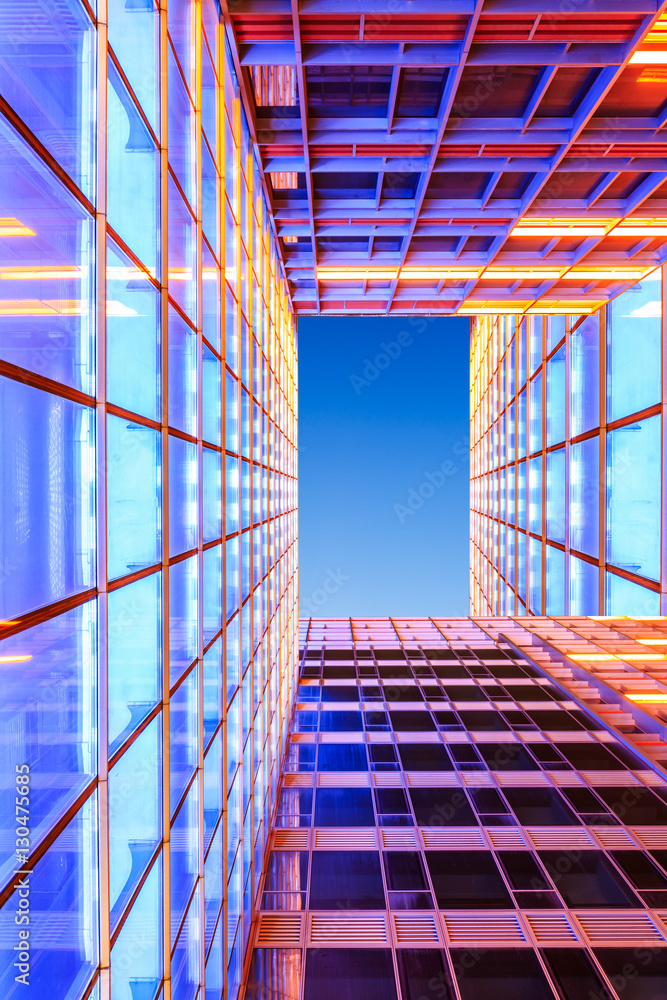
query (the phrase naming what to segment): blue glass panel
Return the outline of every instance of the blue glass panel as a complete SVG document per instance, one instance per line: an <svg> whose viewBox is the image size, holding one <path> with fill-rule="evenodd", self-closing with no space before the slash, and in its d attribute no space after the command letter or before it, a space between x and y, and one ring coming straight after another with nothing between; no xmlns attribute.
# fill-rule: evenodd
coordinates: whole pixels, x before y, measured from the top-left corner
<svg viewBox="0 0 667 1000"><path fill-rule="evenodd" d="M202 240L202 328L205 339L220 353L221 347L221 300L221 271L205 240Z"/></svg>
<svg viewBox="0 0 667 1000"><path fill-rule="evenodd" d="M171 809L172 815L176 810L185 791L198 765L198 676L197 669L193 668L170 698L170 775Z"/></svg>
<svg viewBox="0 0 667 1000"><path fill-rule="evenodd" d="M520 598L525 601L526 593L526 535L522 532L516 532L517 558L517 577L516 586L517 592Z"/></svg>
<svg viewBox="0 0 667 1000"><path fill-rule="evenodd" d="M238 333L237 329L238 315L238 308L233 294L226 283L225 293L225 360L227 364L238 375ZM226 242L225 251L225 270L231 269L227 259L228 247ZM226 225L225 236L231 240L228 225Z"/></svg>
<svg viewBox="0 0 667 1000"><path fill-rule="evenodd" d="M595 615L600 613L599 602L599 568L570 554L569 577L569 587L570 591L569 604L569 615Z"/></svg>
<svg viewBox="0 0 667 1000"><path fill-rule="evenodd" d="M659 594L635 583L608 572L606 576L606 614L611 615L635 616L660 615L660 598Z"/></svg>
<svg viewBox="0 0 667 1000"><path fill-rule="evenodd" d="M529 605L530 609L534 614L538 615L542 614L541 606L542 602L542 542L530 537L528 541L529 547Z"/></svg>
<svg viewBox="0 0 667 1000"><path fill-rule="evenodd" d="M161 858L157 857L124 923L111 951L110 974L110 1000L143 1000L154 996L162 977L162 895Z"/></svg>
<svg viewBox="0 0 667 1000"><path fill-rule="evenodd" d="M112 579L155 564L160 561L160 433L140 424L130 422L126 419L108 415L107 420L107 541L108 577Z"/></svg>
<svg viewBox="0 0 667 1000"><path fill-rule="evenodd" d="M565 345L547 362L546 403L546 443L547 447L557 444L565 440L566 421L565 374L566 365Z"/></svg>
<svg viewBox="0 0 667 1000"><path fill-rule="evenodd" d="M520 390L526 381L527 353L527 346L526 342L527 336L527 319L524 317L521 321L517 332L518 352L518 367L517 390Z"/></svg>
<svg viewBox="0 0 667 1000"><path fill-rule="evenodd" d="M172 989L171 994L172 1000L194 1000L197 994L202 973L200 955L200 940L201 932L199 910L199 888L194 895L174 951L171 964L172 978Z"/></svg>
<svg viewBox="0 0 667 1000"><path fill-rule="evenodd" d="M542 457L540 456L529 460L529 495L528 526L530 531L538 535L542 535ZM525 468L526 463L523 463L522 468Z"/></svg>
<svg viewBox="0 0 667 1000"><path fill-rule="evenodd" d="M547 544L546 549L545 602L545 613L550 616L559 616L565 614L565 552Z"/></svg>
<svg viewBox="0 0 667 1000"><path fill-rule="evenodd" d="M519 393L517 404L517 458L525 457L526 452L526 437L527 433L526 420L526 388Z"/></svg>
<svg viewBox="0 0 667 1000"><path fill-rule="evenodd" d="M109 772L108 784L109 794L109 870L111 919L114 926L145 870L159 842L161 834L161 718L157 717L139 735Z"/></svg>
<svg viewBox="0 0 667 1000"><path fill-rule="evenodd" d="M0 358L88 393L95 392L92 309L94 255L91 251L93 240L92 219L0 116L0 169L2 173L2 237L0 241ZM2 63L5 35L0 27L0 85L3 77Z"/></svg>
<svg viewBox="0 0 667 1000"><path fill-rule="evenodd" d="M232 698L239 684L240 676L240 637L239 630L240 616L238 612L233 620L227 625L226 632L226 667L227 687L226 696L228 701ZM230 706L230 713L232 710L232 706Z"/></svg>
<svg viewBox="0 0 667 1000"><path fill-rule="evenodd" d="M238 454L239 450L238 387L238 381L228 372L226 372L225 395L225 413L226 449Z"/></svg>
<svg viewBox="0 0 667 1000"><path fill-rule="evenodd" d="M168 155L169 165L173 172L187 201L193 207L194 178L193 174L194 154L194 109L172 49L169 45L167 49L168 87Z"/></svg>
<svg viewBox="0 0 667 1000"><path fill-rule="evenodd" d="M237 531L239 527L239 460L226 455L225 459L226 479L225 510L226 532L231 533Z"/></svg>
<svg viewBox="0 0 667 1000"><path fill-rule="evenodd" d="M170 646L170 681L172 686L197 656L198 586L198 557L194 555L171 566L169 570L169 606L170 620L169 624Z"/></svg>
<svg viewBox="0 0 667 1000"><path fill-rule="evenodd" d="M206 143L202 144L202 226L204 235L208 241L214 253L219 255L218 198L218 186L219 180L216 168Z"/></svg>
<svg viewBox="0 0 667 1000"><path fill-rule="evenodd" d="M170 435L169 440L169 548L171 557L196 547L198 538L198 467L197 444Z"/></svg>
<svg viewBox="0 0 667 1000"><path fill-rule="evenodd" d="M174 943L198 876L199 862L199 841L198 782L194 781L172 825L171 832L171 942Z"/></svg>
<svg viewBox="0 0 667 1000"><path fill-rule="evenodd" d="M192 213L171 176L169 176L168 189L168 254L169 294L193 323L197 322L196 311L196 227Z"/></svg>
<svg viewBox="0 0 667 1000"><path fill-rule="evenodd" d="M78 795L96 771L97 737L96 712L96 603L88 603L0 642L2 660L2 696L0 703L0 876L4 878L16 868L16 825L15 821L16 769L28 764L33 785L30 790L30 842L35 843Z"/></svg>
<svg viewBox="0 0 667 1000"><path fill-rule="evenodd" d="M204 848L207 849L214 831L222 812L223 763L222 748L222 732L219 732L209 749L204 759L203 777L204 793Z"/></svg>
<svg viewBox="0 0 667 1000"><path fill-rule="evenodd" d="M240 588L239 569L239 536L235 536L226 540L226 564L225 569L226 591L226 615L228 619L234 611L239 605Z"/></svg>
<svg viewBox="0 0 667 1000"><path fill-rule="evenodd" d="M92 197L93 173L93 124L95 116L95 30L82 5L76 0L65 0L56 6L35 7L33 16L18 18L18 9L6 8L0 16L0 93L22 120L88 197ZM3 181L10 180L3 170Z"/></svg>
<svg viewBox="0 0 667 1000"><path fill-rule="evenodd" d="M546 318L547 326L547 336L546 351L547 355L551 353L560 341L565 337L566 327L566 319L565 315L554 315Z"/></svg>
<svg viewBox="0 0 667 1000"><path fill-rule="evenodd" d="M210 736L215 730L222 719L223 711L223 638L219 637L203 657L203 717L205 744L206 745Z"/></svg>
<svg viewBox="0 0 667 1000"><path fill-rule="evenodd" d="M124 0L107 0L108 22L108 40L139 102L154 131L159 135L159 94L157 73L159 49L158 31L159 27L158 9L152 0L135 0L131 2Z"/></svg>
<svg viewBox="0 0 667 1000"><path fill-rule="evenodd" d="M607 561L618 567L655 580L660 580L661 526L661 418L657 416L609 432L607 436Z"/></svg>
<svg viewBox="0 0 667 1000"><path fill-rule="evenodd" d="M0 527L0 617L6 620L91 587L94 581L94 492L92 485L95 463L93 410L13 380L0 377L0 468L5 516Z"/></svg>
<svg viewBox="0 0 667 1000"><path fill-rule="evenodd" d="M161 623L160 619L161 573L156 573L108 594L108 737L112 754L155 706L161 694Z"/></svg>
<svg viewBox="0 0 667 1000"><path fill-rule="evenodd" d="M529 374L533 374L540 365L542 361L543 341L543 331L545 319L542 315L532 316L530 323L530 351Z"/></svg>
<svg viewBox="0 0 667 1000"><path fill-rule="evenodd" d="M109 402L154 420L159 420L160 392L160 344L159 321L160 298L158 290L136 266L109 240L107 251L106 355L107 395Z"/></svg>
<svg viewBox="0 0 667 1000"><path fill-rule="evenodd" d="M546 533L548 538L565 544L565 449L562 448L546 454Z"/></svg>
<svg viewBox="0 0 667 1000"><path fill-rule="evenodd" d="M193 436L197 435L197 409L196 405L197 377L197 334L171 306L169 310L168 352L169 414L169 425Z"/></svg>
<svg viewBox="0 0 667 1000"><path fill-rule="evenodd" d="M251 476L252 470L251 463L244 459L241 462L241 489L240 493L241 497L241 529L243 530L251 526L252 521L251 514Z"/></svg>
<svg viewBox="0 0 667 1000"><path fill-rule="evenodd" d="M211 449L204 447L202 452L203 504L203 543L222 537L222 472L221 465L222 457L220 453ZM228 531L236 530L228 524Z"/></svg>
<svg viewBox="0 0 667 1000"><path fill-rule="evenodd" d="M516 511L517 517L516 522L519 527L526 527L526 472L527 462L518 463L517 470L517 484Z"/></svg>
<svg viewBox="0 0 667 1000"><path fill-rule="evenodd" d="M599 313L595 313L585 318L582 324L570 336L570 417L571 421L570 432L572 437L599 426L600 412L600 362L599 349L600 327Z"/></svg>
<svg viewBox="0 0 667 1000"><path fill-rule="evenodd" d="M610 303L607 339L607 420L612 421L639 411L661 401L662 337L662 293L661 268L623 293Z"/></svg>
<svg viewBox="0 0 667 1000"><path fill-rule="evenodd" d="M222 919L216 930L206 961L206 978L205 1000L219 1000L222 994L224 979L224 927Z"/></svg>
<svg viewBox="0 0 667 1000"><path fill-rule="evenodd" d="M97 917L99 876L97 816L97 797L94 793L37 864L27 882L11 896L0 912L0 994L5 998L22 996L38 998L51 997L61 1000L78 1000L92 978L99 961L98 921ZM29 960L25 964L20 960L24 953L15 951L22 930L29 930ZM22 909L19 892L29 901L29 924L17 924L15 914ZM15 982L15 975L29 971L28 989ZM27 969L15 969L16 956Z"/></svg>
<svg viewBox="0 0 667 1000"><path fill-rule="evenodd" d="M215 159L218 154L218 92L217 83L209 50L209 46L214 46L217 39L218 30L217 23L212 38L208 38L208 45L202 44L201 77L201 118L204 135L211 153ZM216 0L208 0L208 9L217 7ZM201 11L204 15L204 6Z"/></svg>
<svg viewBox="0 0 667 1000"><path fill-rule="evenodd" d="M239 772L228 793L228 808L227 823L228 827L227 838L227 870L231 878L232 870L240 843L242 826L241 799L241 788L242 780ZM230 885L230 898L228 902L230 917L233 911Z"/></svg>
<svg viewBox="0 0 667 1000"><path fill-rule="evenodd" d="M570 448L570 547L597 558L599 550L599 493L601 485L599 474L599 453L600 443L599 436L572 444Z"/></svg>
<svg viewBox="0 0 667 1000"><path fill-rule="evenodd" d="M194 64L193 59L195 11L195 0L173 0L168 10L168 32L175 51L186 82L191 93L194 93Z"/></svg>
<svg viewBox="0 0 667 1000"><path fill-rule="evenodd" d="M529 386L530 396L530 422L529 445L529 453L534 453L542 448L542 374L540 373L534 377Z"/></svg>
<svg viewBox="0 0 667 1000"><path fill-rule="evenodd" d="M218 545L204 551L203 556L203 629L204 643L210 641L222 627L222 545Z"/></svg>
<svg viewBox="0 0 667 1000"><path fill-rule="evenodd" d="M108 223L153 275L157 276L159 223L159 152L134 102L110 59L108 64L109 84L107 91L107 211Z"/></svg>
<svg viewBox="0 0 667 1000"><path fill-rule="evenodd" d="M207 347L203 345L202 358L202 432L204 440L213 444L221 445L222 441L221 435L222 409L221 388L222 365Z"/></svg>

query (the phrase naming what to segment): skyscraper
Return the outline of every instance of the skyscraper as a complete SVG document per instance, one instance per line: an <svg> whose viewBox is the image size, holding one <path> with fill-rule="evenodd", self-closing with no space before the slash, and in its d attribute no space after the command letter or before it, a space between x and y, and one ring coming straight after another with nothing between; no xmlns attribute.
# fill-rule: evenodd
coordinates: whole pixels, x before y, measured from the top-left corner
<svg viewBox="0 0 667 1000"><path fill-rule="evenodd" d="M0 935L2 996L61 1000L196 1000L339 997L484 999L490 991L544 998L643 1000L661 987L667 953L666 776L664 612L662 267L667 247L664 124L665 4L594 0L571 12L556 3L387 1L275 0L36 0L0 8L0 740L2 768ZM470 619L305 621L298 640L297 421L297 317L327 313L471 316L472 461Z"/></svg>

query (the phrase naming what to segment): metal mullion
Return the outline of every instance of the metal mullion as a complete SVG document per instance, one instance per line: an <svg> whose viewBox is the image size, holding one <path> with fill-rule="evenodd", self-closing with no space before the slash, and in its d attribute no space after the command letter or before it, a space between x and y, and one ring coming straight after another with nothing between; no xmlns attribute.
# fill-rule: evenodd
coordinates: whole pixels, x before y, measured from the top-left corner
<svg viewBox="0 0 667 1000"><path fill-rule="evenodd" d="M599 310L599 403L600 421L599 444L599 481L600 485L598 501L599 507L599 541L598 558L599 562L598 583L598 614L605 615L606 537L606 503L608 486L606 471L606 436L607 404L606 397L607 333L608 307L604 307Z"/></svg>
<svg viewBox="0 0 667 1000"><path fill-rule="evenodd" d="M547 401L546 391L547 387L547 365L546 361L547 347L547 326L551 321L549 317L542 316L542 360L541 364L542 376L542 385L541 400L542 404L541 423L542 438L541 471L541 493L542 505L541 514L542 530L541 559L541 615L546 614L546 586L547 582L546 569L546 508L547 504L546 477L547 464L546 459L547 435L546 409Z"/></svg>
<svg viewBox="0 0 667 1000"><path fill-rule="evenodd" d="M667 495L667 350L665 349L667 302L667 270L663 264L661 271L661 372L662 376L661 399L661 509L662 513L661 564L660 578L661 582L660 615L667 614L667 533L664 514Z"/></svg>
<svg viewBox="0 0 667 1000"><path fill-rule="evenodd" d="M109 846L108 743L108 616L107 585L107 488L106 461L106 177L107 137L107 0L99 0L96 30L97 117L96 144L95 284L96 288L96 412L96 550L98 601L97 657L98 663L98 768L99 906L99 968L101 1000L110 1000L110 963L111 955Z"/></svg>
<svg viewBox="0 0 667 1000"><path fill-rule="evenodd" d="M570 465L572 441L571 436L571 318L566 316L565 359L565 489L564 532L565 539L564 596L563 611L565 615L569 614L570 600L570 535L571 519L570 496Z"/></svg>
<svg viewBox="0 0 667 1000"><path fill-rule="evenodd" d="M168 84L167 61L168 46L167 23L167 0L159 0L159 35L160 61L158 78L160 91L160 200L161 246L160 262L161 272L160 310L161 318L161 447L162 481L161 509L162 643L162 852L163 856L162 941L164 989L164 1000L171 999L171 880L170 851L171 846L170 827L171 812L170 779L170 706L169 583L168 426L169 422L168 397L168 332L169 310L168 283L168 131Z"/></svg>

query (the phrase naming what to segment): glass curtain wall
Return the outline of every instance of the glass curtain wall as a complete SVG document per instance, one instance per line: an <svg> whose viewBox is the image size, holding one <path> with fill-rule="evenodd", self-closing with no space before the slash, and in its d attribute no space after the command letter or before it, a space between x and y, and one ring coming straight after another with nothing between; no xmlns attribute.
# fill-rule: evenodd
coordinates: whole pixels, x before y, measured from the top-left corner
<svg viewBox="0 0 667 1000"><path fill-rule="evenodd" d="M0 994L4 997L119 1000L237 996L287 730L297 658L296 337L287 290L215 1L109 0L95 10L81 0L64 0L25 12L5 6L0 14L0 397L1 415L0 626L2 815L0 873Z"/></svg>
<svg viewBox="0 0 667 1000"><path fill-rule="evenodd" d="M472 614L524 615L655 614L667 608L662 530L663 428L662 274L659 268L597 312L584 316L500 315L475 318L471 354L471 425L472 429L470 607Z"/></svg>

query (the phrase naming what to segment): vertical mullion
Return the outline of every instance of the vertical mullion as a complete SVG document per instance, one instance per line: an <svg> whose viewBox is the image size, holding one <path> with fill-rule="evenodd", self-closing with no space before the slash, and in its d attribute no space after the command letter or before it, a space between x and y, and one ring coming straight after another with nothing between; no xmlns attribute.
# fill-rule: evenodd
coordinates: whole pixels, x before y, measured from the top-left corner
<svg viewBox="0 0 667 1000"><path fill-rule="evenodd" d="M667 314L667 268L664 264L661 269L661 364L662 375L661 392L661 509L663 513L661 520L661 565L660 578L661 582L660 611L661 616L667 614L667 527L665 523L665 503L667 499L667 351L665 347L665 340L667 333L667 324L665 318Z"/></svg>
<svg viewBox="0 0 667 1000"><path fill-rule="evenodd" d="M602 307L599 311L599 411L600 415L599 450L599 502L598 605L597 614L605 615L606 538L606 500L608 487L606 469L606 414L607 410L606 391L607 332L608 312L609 307Z"/></svg>
<svg viewBox="0 0 667 1000"><path fill-rule="evenodd" d="M546 419L547 391L547 366L546 362L547 348L547 325L551 320L546 316L542 316L542 357L541 368L542 372L541 401L541 429L542 435L541 446L541 532L542 536L541 547L541 607L540 612L543 616L546 611L546 587L547 583L546 564L546 515L547 493L546 489L547 447L547 423Z"/></svg>
<svg viewBox="0 0 667 1000"><path fill-rule="evenodd" d="M570 497L570 472L571 438L572 434L571 423L571 317L566 317L565 364L565 506L564 529L565 560L564 575L564 615L570 615L570 528L571 520Z"/></svg>
<svg viewBox="0 0 667 1000"><path fill-rule="evenodd" d="M170 838L171 803L170 788L170 707L169 703L170 677L169 613L170 601L169 572L169 542L168 443L169 404L168 381L169 342L168 271L168 91L167 55L168 51L167 22L167 0L160 0L159 55L160 61L158 77L160 90L160 173L161 295L160 299L161 321L161 465L162 469L161 500L162 622L162 811L163 872L163 934L164 1000L171 999L171 895Z"/></svg>
<svg viewBox="0 0 667 1000"><path fill-rule="evenodd" d="M100 1000L110 1000L110 909L108 765L108 608L107 600L106 431L106 176L107 94L107 19L106 0L98 0L96 69L97 89L95 262L96 266L96 404L97 517L97 638L99 707L98 712L98 778L100 903Z"/></svg>

